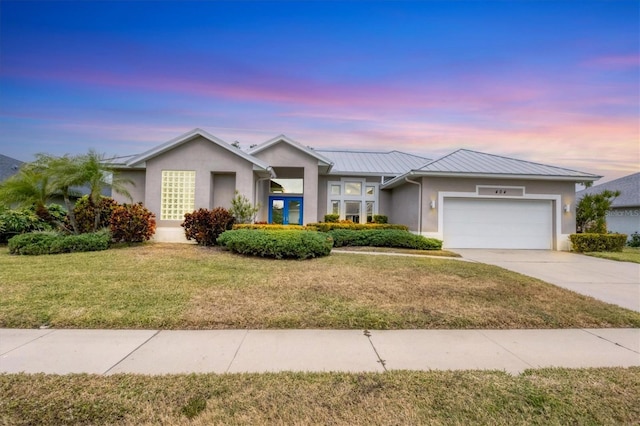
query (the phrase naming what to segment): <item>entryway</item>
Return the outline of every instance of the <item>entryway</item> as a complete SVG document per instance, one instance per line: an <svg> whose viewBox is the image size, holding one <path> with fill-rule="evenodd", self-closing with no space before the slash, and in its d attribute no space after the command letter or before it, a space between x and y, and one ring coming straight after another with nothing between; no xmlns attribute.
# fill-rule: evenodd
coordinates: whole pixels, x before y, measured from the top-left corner
<svg viewBox="0 0 640 426"><path fill-rule="evenodd" d="M302 225L303 215L303 197L269 196L269 211L268 220L270 224L281 224L286 225L290 224L295 225Z"/></svg>

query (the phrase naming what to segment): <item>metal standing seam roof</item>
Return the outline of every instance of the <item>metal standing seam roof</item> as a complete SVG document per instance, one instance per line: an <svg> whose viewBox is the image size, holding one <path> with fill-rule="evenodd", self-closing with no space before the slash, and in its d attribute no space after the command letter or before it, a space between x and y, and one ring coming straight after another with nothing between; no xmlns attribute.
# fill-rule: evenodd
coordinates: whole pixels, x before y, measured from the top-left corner
<svg viewBox="0 0 640 426"><path fill-rule="evenodd" d="M367 151L333 150L317 149L316 151L331 160L334 164L330 174L334 175L343 174L358 174L383 175L390 175L394 176L399 175L421 166L431 159L398 151L381 152Z"/></svg>
<svg viewBox="0 0 640 426"><path fill-rule="evenodd" d="M636 207L640 206L640 172L633 174L576 192L576 197L579 199L588 194L596 194L606 190L614 191L619 190L621 193L619 197L615 198L612 203L612 207Z"/></svg>
<svg viewBox="0 0 640 426"><path fill-rule="evenodd" d="M460 149L437 160L431 162L416 170L418 171L431 172L455 173L511 175L545 176L568 177L599 178L599 176L591 174L563 168L506 157L464 149Z"/></svg>

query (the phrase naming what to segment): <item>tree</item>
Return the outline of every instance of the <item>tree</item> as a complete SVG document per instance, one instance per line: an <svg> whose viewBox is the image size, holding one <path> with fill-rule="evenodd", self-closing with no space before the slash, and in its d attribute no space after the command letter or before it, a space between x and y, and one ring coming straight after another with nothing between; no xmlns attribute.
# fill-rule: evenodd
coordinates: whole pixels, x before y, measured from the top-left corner
<svg viewBox="0 0 640 426"><path fill-rule="evenodd" d="M236 189L235 196L231 202L231 207L228 212L235 218L235 222L242 224L246 223L250 223L254 221L255 216L259 210L260 206L259 205L253 206L245 196L241 194Z"/></svg>
<svg viewBox="0 0 640 426"><path fill-rule="evenodd" d="M37 216L50 223L52 219L48 211L46 205L50 203L54 197L60 195L59 191L52 180L47 168L47 157L40 154L35 162L23 164L18 173L12 176L0 184L0 204L4 204L8 207L15 204L21 207L27 207L34 206Z"/></svg>
<svg viewBox="0 0 640 426"><path fill-rule="evenodd" d="M112 190L121 194L132 200L132 198L126 187L128 185L133 185L132 180L119 177L115 170L107 164L105 157L94 150L90 150L89 153L78 157L79 164L78 175L79 180L89 186L89 200L93 207L98 206L102 195L102 190L110 186ZM94 231L97 231L100 221L100 214L95 214Z"/></svg>
<svg viewBox="0 0 640 426"><path fill-rule="evenodd" d="M606 221L607 212L611 209L612 202L622 193L618 191L605 190L598 194L587 194L578 202L576 210L576 223L578 232L589 233L601 233L603 234L607 232Z"/></svg>

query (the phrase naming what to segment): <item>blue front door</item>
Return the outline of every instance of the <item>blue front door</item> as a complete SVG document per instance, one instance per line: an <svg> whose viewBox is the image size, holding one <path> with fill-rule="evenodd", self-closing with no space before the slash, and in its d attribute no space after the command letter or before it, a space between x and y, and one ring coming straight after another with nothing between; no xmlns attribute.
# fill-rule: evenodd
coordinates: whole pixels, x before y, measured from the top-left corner
<svg viewBox="0 0 640 426"><path fill-rule="evenodd" d="M269 198L269 223L276 224L293 224L302 225L303 211L303 197L293 197L271 196Z"/></svg>

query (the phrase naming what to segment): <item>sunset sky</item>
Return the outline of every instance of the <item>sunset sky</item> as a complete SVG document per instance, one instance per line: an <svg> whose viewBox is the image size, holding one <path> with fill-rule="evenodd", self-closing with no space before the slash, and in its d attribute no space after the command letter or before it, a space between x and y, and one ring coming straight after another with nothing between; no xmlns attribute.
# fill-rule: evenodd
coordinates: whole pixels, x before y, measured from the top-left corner
<svg viewBox="0 0 640 426"><path fill-rule="evenodd" d="M604 181L640 171L640 13L638 1L468 1L322 1L300 2L238 1L154 2L150 1L46 2L0 1L0 153L29 162L35 153L83 153L92 148L111 156L140 153L198 126L230 143L236 140L244 147L265 141L281 133L311 147L407 151L435 158L461 147L605 175Z"/></svg>

